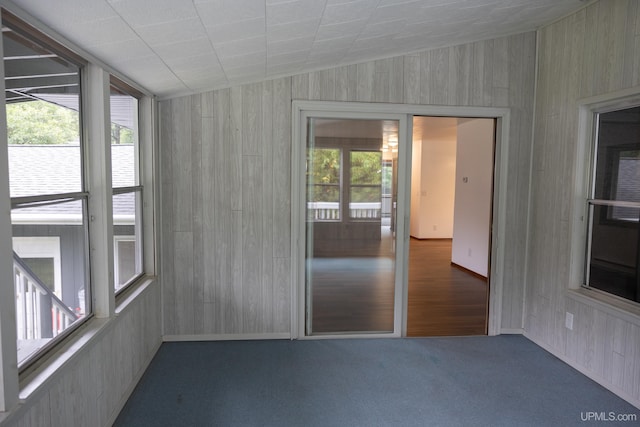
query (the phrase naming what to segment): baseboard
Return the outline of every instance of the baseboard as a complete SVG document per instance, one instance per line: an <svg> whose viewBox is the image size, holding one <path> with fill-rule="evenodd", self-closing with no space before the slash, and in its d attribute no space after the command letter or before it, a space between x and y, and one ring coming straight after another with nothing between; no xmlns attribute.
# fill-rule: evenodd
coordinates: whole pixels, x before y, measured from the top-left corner
<svg viewBox="0 0 640 427"><path fill-rule="evenodd" d="M291 333L254 333L252 334L203 334L181 335L164 335L161 339L165 342L198 341L221 341L244 340L263 340L286 339L291 339Z"/></svg>
<svg viewBox="0 0 640 427"><path fill-rule="evenodd" d="M502 328L504 329L500 329L500 334L508 335L509 334L523 335L524 333L524 329L520 328Z"/></svg>
<svg viewBox="0 0 640 427"><path fill-rule="evenodd" d="M545 344L529 336L525 330L524 336L535 344L545 350L582 374L596 382L632 405L639 409L640 409L640 401L628 393L614 386L598 375L597 375L572 361Z"/></svg>
<svg viewBox="0 0 640 427"><path fill-rule="evenodd" d="M163 342L159 342L153 352L151 356L144 365L134 377L130 385L121 397L121 398L117 404L115 409L112 414L108 419L105 426L112 426L121 412L133 392L155 356Z"/></svg>
<svg viewBox="0 0 640 427"><path fill-rule="evenodd" d="M474 277L478 278L482 280L487 280L488 278L489 277L480 274L467 268L460 265L451 261L451 266L463 271L474 276Z"/></svg>

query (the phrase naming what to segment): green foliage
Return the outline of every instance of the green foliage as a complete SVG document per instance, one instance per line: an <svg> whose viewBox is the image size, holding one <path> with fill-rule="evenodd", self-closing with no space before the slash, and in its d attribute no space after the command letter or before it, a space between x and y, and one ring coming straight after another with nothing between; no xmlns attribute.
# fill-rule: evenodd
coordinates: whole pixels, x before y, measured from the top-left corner
<svg viewBox="0 0 640 427"><path fill-rule="evenodd" d="M379 151L351 151L351 184L376 184L380 185L382 182L382 153Z"/></svg>
<svg viewBox="0 0 640 427"><path fill-rule="evenodd" d="M29 101L27 102L11 103L6 106L8 138L8 143L20 145L29 144L42 144L46 145L53 144L64 144L79 140L79 116L76 111L44 101Z"/></svg>
<svg viewBox="0 0 640 427"><path fill-rule="evenodd" d="M340 197L340 150L338 149L308 149L307 170L307 182L311 185L309 199L310 201L323 202L338 202Z"/></svg>
<svg viewBox="0 0 640 427"><path fill-rule="evenodd" d="M115 144L133 144L133 134L132 129L125 127L115 123L111 123L111 141L112 145Z"/></svg>
<svg viewBox="0 0 640 427"><path fill-rule="evenodd" d="M323 202L338 202L340 198L340 165L341 149L333 149L315 148L308 151L307 176L307 182L311 187L310 201ZM350 151L350 162L351 185L362 185L366 187L352 187L350 201L355 202L377 202L381 201L382 167L382 154L378 151ZM390 175L390 170L385 172Z"/></svg>

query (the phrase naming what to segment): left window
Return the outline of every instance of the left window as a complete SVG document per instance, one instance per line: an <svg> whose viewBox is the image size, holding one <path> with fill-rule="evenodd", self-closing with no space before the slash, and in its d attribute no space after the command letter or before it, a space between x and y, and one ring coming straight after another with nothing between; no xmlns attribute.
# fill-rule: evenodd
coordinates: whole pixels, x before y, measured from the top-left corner
<svg viewBox="0 0 640 427"><path fill-rule="evenodd" d="M13 260L18 348L18 366L23 368L56 342L69 333L91 314L91 299L88 275L88 228L87 213L88 193L85 188L84 174L81 102L81 87L83 63L70 52L44 35L9 16L3 15L2 31L4 51L7 133L13 241Z"/></svg>

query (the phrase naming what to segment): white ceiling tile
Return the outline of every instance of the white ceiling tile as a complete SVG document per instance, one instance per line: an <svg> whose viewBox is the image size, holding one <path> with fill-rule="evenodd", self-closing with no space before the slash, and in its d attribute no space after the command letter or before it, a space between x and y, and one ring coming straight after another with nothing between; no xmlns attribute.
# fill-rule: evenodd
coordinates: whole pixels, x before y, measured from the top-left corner
<svg viewBox="0 0 640 427"><path fill-rule="evenodd" d="M269 56L283 54L289 52L309 51L314 42L314 37L302 37L304 38L299 38L275 42L271 42L267 43L267 52Z"/></svg>
<svg viewBox="0 0 640 427"><path fill-rule="evenodd" d="M292 22L281 24L267 26L267 37L269 41L275 41L295 39L295 38L313 36L316 34L318 26L320 22L320 18L314 18L312 19Z"/></svg>
<svg viewBox="0 0 640 427"><path fill-rule="evenodd" d="M583 2L576 0L191 0L12 0L17 5L79 46L160 96L168 96L260 80L266 76L280 76L424 50L529 31L585 6Z"/></svg>
<svg viewBox="0 0 640 427"><path fill-rule="evenodd" d="M327 5L323 14L321 23L325 25L330 24L336 24L353 21L357 21L363 19L368 20L374 8L377 4L379 0L360 0L352 2Z"/></svg>
<svg viewBox="0 0 640 427"><path fill-rule="evenodd" d="M191 0L155 0L151 1L147 0L140 1L124 0L108 0L111 5L120 16L134 28L142 26L166 22L179 21L191 18L198 17L195 8Z"/></svg>
<svg viewBox="0 0 640 427"><path fill-rule="evenodd" d="M104 44L112 43L117 41L130 40L138 38L136 34L118 15L96 20L79 22L68 29L68 37L73 39L78 38L84 42L86 46L94 46Z"/></svg>
<svg viewBox="0 0 640 427"><path fill-rule="evenodd" d="M295 74L303 69L303 66L306 65L306 61L301 62L293 63L287 63L281 64L271 65L267 67L267 76L271 77L287 75L288 76Z"/></svg>
<svg viewBox="0 0 640 427"><path fill-rule="evenodd" d="M154 53L149 47L149 46L139 39L119 41L112 43L107 43L97 46L95 51L98 57L109 64L114 63L118 63L131 60L140 57L145 57L153 55Z"/></svg>
<svg viewBox="0 0 640 427"><path fill-rule="evenodd" d="M354 38L359 35L367 23L367 19L363 19L361 20L351 21L335 24L321 25L318 29L316 37L317 40L326 40L352 36Z"/></svg>
<svg viewBox="0 0 640 427"><path fill-rule="evenodd" d="M222 73L223 71L220 61L215 55L210 54L200 56L186 57L178 59L172 59L166 63L171 69L177 73L189 71L193 72L195 70L207 69L213 73Z"/></svg>
<svg viewBox="0 0 640 427"><path fill-rule="evenodd" d="M199 38L201 39L190 40L155 46L152 49L162 58L180 58L204 55L208 53L213 53L214 51L208 38Z"/></svg>
<svg viewBox="0 0 640 427"><path fill-rule="evenodd" d="M136 28L136 33L150 45L152 46L207 37L207 33L201 24L200 19L196 18L190 18L180 21L141 26Z"/></svg>
<svg viewBox="0 0 640 427"><path fill-rule="evenodd" d="M268 66L297 63L302 63L308 59L309 53L308 49L303 51L293 52L288 52L283 54L277 55L271 55L266 58L267 66Z"/></svg>
<svg viewBox="0 0 640 427"><path fill-rule="evenodd" d="M194 5L205 27L215 26L228 24L233 22L250 20L265 17L265 5L264 0L221 0L210 2L199 2Z"/></svg>
<svg viewBox="0 0 640 427"><path fill-rule="evenodd" d="M264 36L265 32L265 20L263 16L258 18L205 27L206 31L214 44L228 42L236 40L261 36Z"/></svg>
<svg viewBox="0 0 640 427"><path fill-rule="evenodd" d="M268 26L299 21L315 19L321 18L325 5L325 0L296 0L290 2L268 5L266 15Z"/></svg>
<svg viewBox="0 0 640 427"><path fill-rule="evenodd" d="M232 41L223 43L219 43L215 45L215 49L218 56L222 58L253 53L261 53L264 55L266 52L266 41L265 36L256 37Z"/></svg>
<svg viewBox="0 0 640 427"><path fill-rule="evenodd" d="M266 55L263 53L251 53L253 54L248 54L233 56L231 57L221 58L220 61L224 70L227 71L231 69L247 67L260 67L264 68L266 61Z"/></svg>
<svg viewBox="0 0 640 427"><path fill-rule="evenodd" d="M27 11L37 18L58 31L79 22L93 20L103 19L109 17L117 16L112 7L104 0L96 0L89 2L86 0L43 1L44 0L17 0L13 2Z"/></svg>

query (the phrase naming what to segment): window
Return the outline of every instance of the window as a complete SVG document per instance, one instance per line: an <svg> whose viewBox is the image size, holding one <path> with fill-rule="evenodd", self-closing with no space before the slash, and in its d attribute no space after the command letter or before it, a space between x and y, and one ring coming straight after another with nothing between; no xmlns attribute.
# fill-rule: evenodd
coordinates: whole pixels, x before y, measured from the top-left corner
<svg viewBox="0 0 640 427"><path fill-rule="evenodd" d="M117 79L112 78L110 99L113 202L114 246L114 286L118 293L142 274L142 218L141 203L143 189L140 183L140 158L138 124L138 98L129 93L130 89Z"/></svg>
<svg viewBox="0 0 640 427"><path fill-rule="evenodd" d="M381 217L382 183L382 151L351 151L349 172L350 176L350 218L355 219L375 219Z"/></svg>
<svg viewBox="0 0 640 427"><path fill-rule="evenodd" d="M7 14L3 14L3 33L9 168L13 241L13 260L18 346L18 367L23 368L49 347L76 327L91 314L91 295L88 277L88 229L87 212L88 194L84 185L83 144L81 122L81 79L83 64L74 54Z"/></svg>
<svg viewBox="0 0 640 427"><path fill-rule="evenodd" d="M593 183L588 204L589 219L586 278L586 286L604 291L632 301L640 302L639 248L640 242L639 224L640 212L640 106L598 113L596 117L596 138L595 138Z"/></svg>
<svg viewBox="0 0 640 427"><path fill-rule="evenodd" d="M308 151L307 170L308 192L308 211L309 220L324 221L341 220L340 210L341 211L340 201L341 197L341 150L333 148L310 148Z"/></svg>

